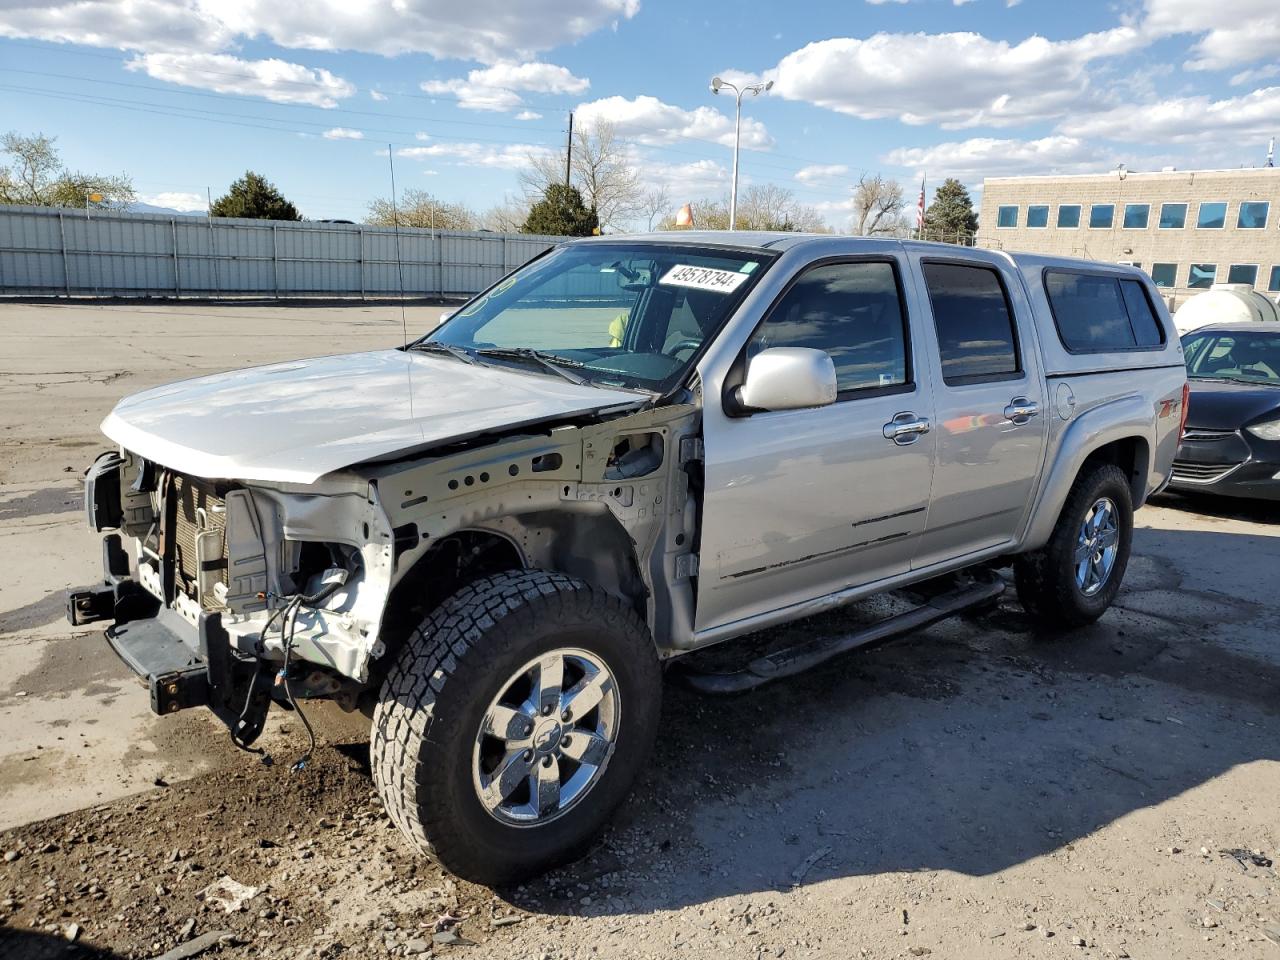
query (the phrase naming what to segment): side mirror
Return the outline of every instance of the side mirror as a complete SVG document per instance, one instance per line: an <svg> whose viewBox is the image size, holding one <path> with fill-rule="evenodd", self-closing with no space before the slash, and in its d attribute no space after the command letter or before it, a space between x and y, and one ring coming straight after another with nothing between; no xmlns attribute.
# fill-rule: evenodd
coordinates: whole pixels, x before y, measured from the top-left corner
<svg viewBox="0 0 1280 960"><path fill-rule="evenodd" d="M777 347L764 350L750 360L744 383L736 390L736 399L739 405L747 410L777 411L819 407L834 403L837 396L837 383L834 364L830 356L823 350L795 347Z"/></svg>

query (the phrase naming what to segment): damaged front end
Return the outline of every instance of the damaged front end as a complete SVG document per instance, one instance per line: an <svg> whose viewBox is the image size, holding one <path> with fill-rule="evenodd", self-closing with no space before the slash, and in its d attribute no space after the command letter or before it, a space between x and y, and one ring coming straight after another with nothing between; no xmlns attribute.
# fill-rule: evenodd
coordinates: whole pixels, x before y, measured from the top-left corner
<svg viewBox="0 0 1280 960"><path fill-rule="evenodd" d="M87 520L103 537L104 581L68 595L68 619L74 624L113 620L105 635L116 653L150 688L152 710L159 714L207 705L227 723L238 742L248 746L261 732L272 700L291 705L295 698L327 696L350 710L369 679L370 660L383 653L379 630L389 591L395 542L374 483L340 472L312 484L217 482L185 475L123 451L102 454L87 474L85 494Z"/></svg>

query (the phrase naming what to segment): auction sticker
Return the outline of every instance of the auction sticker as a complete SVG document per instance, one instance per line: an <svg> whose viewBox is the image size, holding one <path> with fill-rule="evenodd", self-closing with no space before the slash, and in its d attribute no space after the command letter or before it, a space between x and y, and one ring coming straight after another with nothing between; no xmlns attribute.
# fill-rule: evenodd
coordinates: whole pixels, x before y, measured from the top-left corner
<svg viewBox="0 0 1280 960"><path fill-rule="evenodd" d="M659 283L663 285L672 285L730 294L749 278L747 274L726 270L688 265L677 264L661 277Z"/></svg>

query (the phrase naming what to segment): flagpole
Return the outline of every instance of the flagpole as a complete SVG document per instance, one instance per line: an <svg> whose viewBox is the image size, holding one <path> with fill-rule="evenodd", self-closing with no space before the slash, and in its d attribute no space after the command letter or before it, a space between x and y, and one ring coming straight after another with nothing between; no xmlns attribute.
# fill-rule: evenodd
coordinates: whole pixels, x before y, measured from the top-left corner
<svg viewBox="0 0 1280 960"><path fill-rule="evenodd" d="M917 206L917 240L923 240L923 232L925 213L926 184L927 174L922 172L922 184Z"/></svg>

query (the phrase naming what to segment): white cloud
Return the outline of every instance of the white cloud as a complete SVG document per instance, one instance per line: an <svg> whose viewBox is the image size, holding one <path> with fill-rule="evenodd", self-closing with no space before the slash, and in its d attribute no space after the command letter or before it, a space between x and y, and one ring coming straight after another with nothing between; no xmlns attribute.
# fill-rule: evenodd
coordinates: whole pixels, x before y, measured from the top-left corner
<svg viewBox="0 0 1280 960"><path fill-rule="evenodd" d="M651 186L666 186L672 198L673 210L689 200L702 197L715 197L726 191L729 185L729 172L722 164L709 160L701 160L685 163L668 164L649 160L643 166L646 183Z"/></svg>
<svg viewBox="0 0 1280 960"><path fill-rule="evenodd" d="M525 109L514 115L514 120L525 121L531 121L538 120L543 118L543 114L530 110Z"/></svg>
<svg viewBox="0 0 1280 960"><path fill-rule="evenodd" d="M586 92L590 85L589 80L575 76L564 66L535 61L525 63L503 62L484 68L470 71L465 79L458 78L442 81L434 80L421 83L421 89L426 93L456 97L458 107L474 110L502 111L513 110L523 105L522 92L578 95Z"/></svg>
<svg viewBox="0 0 1280 960"><path fill-rule="evenodd" d="M266 0L5 0L0 5L0 36L24 37L123 49L173 51L221 51L238 39L264 38L286 48L317 50L352 50L392 56L408 53L425 53L439 59L454 58L493 62L514 57L526 60L540 51L576 42L589 34L637 15L640 0L544 0L538 3L513 3L508 0L364 0L311 0L307 3Z"/></svg>
<svg viewBox="0 0 1280 960"><path fill-rule="evenodd" d="M276 59L246 60L223 54L181 53L144 53L126 63L126 69L143 72L155 79L218 92L259 96L277 103L303 103L329 108L336 107L339 100L354 95L356 87L325 69L313 68Z"/></svg>
<svg viewBox="0 0 1280 960"><path fill-rule="evenodd" d="M1280 44L1280 17L1275 0L1216 0L1210 4L1203 0L1146 0L1146 15L1142 25L1144 30L1153 36L1184 34L1201 34L1184 66L1191 70L1210 70L1231 69L1256 60L1274 57Z"/></svg>
<svg viewBox="0 0 1280 960"><path fill-rule="evenodd" d="M138 198L141 202L154 206L164 207L182 212L191 212L195 211L204 212L207 208L207 200L204 195L194 192L163 192L154 194L140 194Z"/></svg>
<svg viewBox="0 0 1280 960"><path fill-rule="evenodd" d="M1266 87L1235 97L1213 100L1208 96L1175 97L1144 104L1132 105L1066 121L1060 125L1060 131L1071 136L1100 138L1132 143L1148 143L1152 142L1218 144L1226 138L1249 137L1264 137L1274 132L1280 115L1280 87Z"/></svg>
<svg viewBox="0 0 1280 960"><path fill-rule="evenodd" d="M371 99L378 102L383 102L388 99L386 95L379 91L371 89L369 93Z"/></svg>
<svg viewBox="0 0 1280 960"><path fill-rule="evenodd" d="M544 146L525 144L496 145L471 142L450 142L398 149L395 155L411 159L440 159L460 164L514 170L522 169L528 166L530 157L548 157L555 152Z"/></svg>
<svg viewBox="0 0 1280 960"><path fill-rule="evenodd" d="M994 176L1033 173L1067 173L1106 169L1110 159L1078 137L1054 135L1034 140L979 138L937 144L927 147L893 149L881 159L888 164L909 169L936 172L936 176L952 176L962 180Z"/></svg>
<svg viewBox="0 0 1280 960"><path fill-rule="evenodd" d="M787 55L765 76L776 81L774 92L788 99L801 100L864 119L896 118L913 125L938 123L947 128L1016 125L1058 116L1084 100L1089 87L1089 67L1094 60L1128 53L1146 42L1135 28L1121 27L1060 42L1034 36L1014 45L974 33L916 34L878 33L868 38L835 38L812 43Z"/></svg>
<svg viewBox="0 0 1280 960"><path fill-rule="evenodd" d="M848 174L850 168L843 164L815 164L803 167L795 175L795 179L803 183L810 184L839 178Z"/></svg>
<svg viewBox="0 0 1280 960"><path fill-rule="evenodd" d="M619 136L649 145L666 145L687 137L708 140L724 145L732 145L734 137L734 122L732 117L704 105L690 111L667 103L650 96L639 96L630 100L618 95L579 105L574 112L576 120L588 125L597 118L610 120ZM772 146L773 140L762 122L744 116L741 127L743 147L764 148Z"/></svg>
<svg viewBox="0 0 1280 960"><path fill-rule="evenodd" d="M1280 62L1265 66L1240 72L1230 78L1231 85L1238 86L1280 76Z"/></svg>
<svg viewBox="0 0 1280 960"><path fill-rule="evenodd" d="M364 139L364 134L361 130L339 127L335 127L324 132L322 136L327 139L336 140L360 140Z"/></svg>

